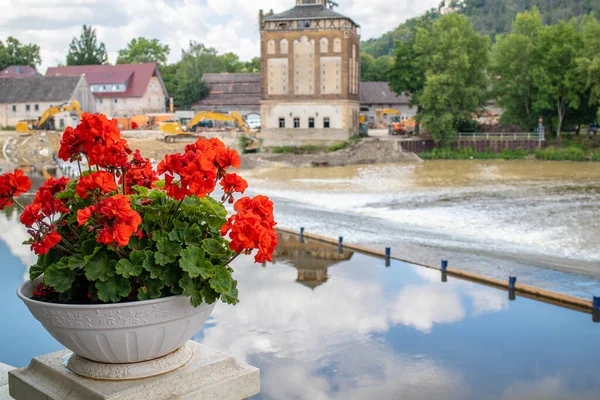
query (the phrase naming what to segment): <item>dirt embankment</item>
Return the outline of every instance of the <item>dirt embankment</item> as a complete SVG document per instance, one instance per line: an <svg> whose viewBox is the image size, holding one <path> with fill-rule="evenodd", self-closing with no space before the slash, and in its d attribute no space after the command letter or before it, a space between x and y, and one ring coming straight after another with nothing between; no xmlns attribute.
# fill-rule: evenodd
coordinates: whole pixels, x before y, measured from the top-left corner
<svg viewBox="0 0 600 400"><path fill-rule="evenodd" d="M338 166L383 163L412 162L420 160L416 155L402 151L395 141L383 140L376 138L365 138L350 145L345 149L333 152L322 152L306 154L297 154L287 153L281 154L269 153L241 154L242 169L274 167ZM42 166L55 165L51 155L59 150L60 135L56 133L37 133L27 136L22 136L14 132L2 132L0 136L0 140L5 158L18 164L28 164ZM184 141L176 143L164 143L164 134L153 131L137 132L132 133L124 131L123 136L127 139L132 150L139 149L144 157L157 161L163 158L166 153L182 152L188 141ZM196 139L190 138L189 144Z"/></svg>
<svg viewBox="0 0 600 400"><path fill-rule="evenodd" d="M350 145L345 149L333 152L323 152L311 154L297 154L287 153L279 154L269 153L247 154L242 155L242 168L248 169L272 166L289 167L324 166L337 166L388 163L410 162L421 161L419 157L412 153L406 152L401 149L396 141L382 140L375 138L366 138Z"/></svg>

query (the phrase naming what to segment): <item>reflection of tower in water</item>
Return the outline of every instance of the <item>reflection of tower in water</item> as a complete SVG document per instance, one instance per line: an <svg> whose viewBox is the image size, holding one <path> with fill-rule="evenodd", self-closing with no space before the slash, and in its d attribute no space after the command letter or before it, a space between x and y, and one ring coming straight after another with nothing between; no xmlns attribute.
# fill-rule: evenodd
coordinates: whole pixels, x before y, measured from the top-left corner
<svg viewBox="0 0 600 400"><path fill-rule="evenodd" d="M350 260L354 253L345 249L340 253L337 246L322 242L305 238L302 243L299 236L285 233L278 233L278 244L273 257L274 261L286 262L297 269L298 272L296 281L305 286L314 289L327 281L328 277L328 268L340 263L341 262Z"/></svg>

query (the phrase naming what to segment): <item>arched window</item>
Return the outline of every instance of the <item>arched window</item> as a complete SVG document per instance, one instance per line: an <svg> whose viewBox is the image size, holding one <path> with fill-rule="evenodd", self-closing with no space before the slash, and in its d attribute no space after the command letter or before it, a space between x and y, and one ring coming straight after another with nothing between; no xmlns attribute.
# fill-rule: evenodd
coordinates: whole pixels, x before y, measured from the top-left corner
<svg viewBox="0 0 600 400"><path fill-rule="evenodd" d="M341 38L335 38L333 44L333 51L336 53L341 53L342 51L342 42Z"/></svg>
<svg viewBox="0 0 600 400"><path fill-rule="evenodd" d="M280 42L280 53L283 54L288 54L288 42L286 39L282 39Z"/></svg>
<svg viewBox="0 0 600 400"><path fill-rule="evenodd" d="M275 41L271 39L267 43L267 54L271 55L274 54L275 54Z"/></svg>
<svg viewBox="0 0 600 400"><path fill-rule="evenodd" d="M323 37L320 41L320 53L328 53L329 51L329 42L327 38Z"/></svg>

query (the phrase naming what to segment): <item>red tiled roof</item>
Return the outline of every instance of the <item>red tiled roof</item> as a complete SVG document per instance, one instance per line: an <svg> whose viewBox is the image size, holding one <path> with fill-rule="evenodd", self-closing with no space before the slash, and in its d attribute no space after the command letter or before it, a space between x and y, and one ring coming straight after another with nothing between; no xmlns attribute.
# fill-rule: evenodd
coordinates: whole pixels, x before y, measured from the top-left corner
<svg viewBox="0 0 600 400"><path fill-rule="evenodd" d="M0 78L23 78L35 76L41 76L36 69L30 66L9 66L0 72Z"/></svg>
<svg viewBox="0 0 600 400"><path fill-rule="evenodd" d="M85 77L87 82L91 85L100 84L122 84L127 82L129 78L133 75L133 70L127 71L115 71L93 72L85 73Z"/></svg>
<svg viewBox="0 0 600 400"><path fill-rule="evenodd" d="M86 79L89 84L101 84L124 83L127 79L127 77L131 77L126 91L119 93L94 93L94 97L142 97L146 91L150 80L154 75L158 76L166 95L167 93L155 63L145 63L142 64L93 65L79 66L53 67L47 69L46 76L56 76L85 75Z"/></svg>

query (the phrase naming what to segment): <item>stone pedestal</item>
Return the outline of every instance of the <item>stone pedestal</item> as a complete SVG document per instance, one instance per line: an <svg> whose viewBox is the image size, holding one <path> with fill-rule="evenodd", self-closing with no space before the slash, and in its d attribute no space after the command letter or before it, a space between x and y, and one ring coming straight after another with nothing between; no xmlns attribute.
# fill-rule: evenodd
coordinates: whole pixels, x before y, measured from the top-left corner
<svg viewBox="0 0 600 400"><path fill-rule="evenodd" d="M260 373L257 368L237 362L233 357L197 343L189 342L185 345L194 352L190 361L179 369L162 375L143 379L119 381L110 381L85 378L75 374L65 367L66 361L71 355L71 351L63 351L34 358L28 367L9 372L9 385L10 395L17 400L129 400L204 399L237 400L248 398L260 392Z"/></svg>

